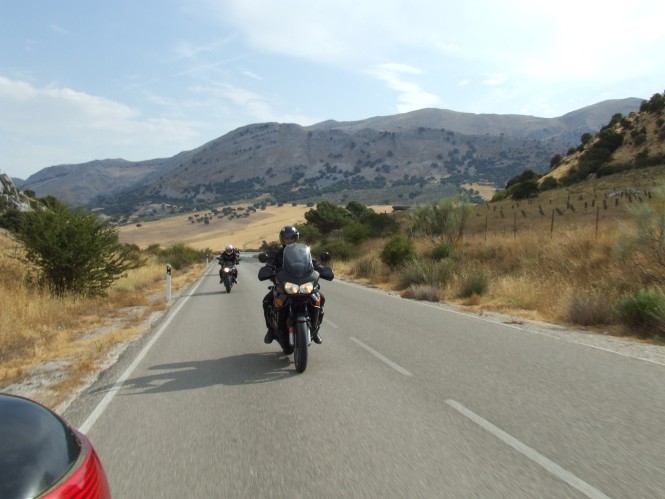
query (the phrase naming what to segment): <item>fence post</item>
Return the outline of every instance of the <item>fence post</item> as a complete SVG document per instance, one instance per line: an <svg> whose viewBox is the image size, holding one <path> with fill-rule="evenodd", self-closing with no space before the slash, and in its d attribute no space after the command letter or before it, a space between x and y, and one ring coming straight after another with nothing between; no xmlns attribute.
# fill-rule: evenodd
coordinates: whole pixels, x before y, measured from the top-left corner
<svg viewBox="0 0 665 499"><path fill-rule="evenodd" d="M513 227L514 233L514 239L516 239L517 233L517 216L515 211L514 214L514 229Z"/></svg>
<svg viewBox="0 0 665 499"><path fill-rule="evenodd" d="M551 221L550 232L550 236L551 238L553 233L554 219L554 215L555 211L553 208L552 212Z"/></svg>
<svg viewBox="0 0 665 499"><path fill-rule="evenodd" d="M167 273L166 282L166 294L167 304L169 304L171 300L171 272L172 268L170 263L166 263L166 275Z"/></svg>

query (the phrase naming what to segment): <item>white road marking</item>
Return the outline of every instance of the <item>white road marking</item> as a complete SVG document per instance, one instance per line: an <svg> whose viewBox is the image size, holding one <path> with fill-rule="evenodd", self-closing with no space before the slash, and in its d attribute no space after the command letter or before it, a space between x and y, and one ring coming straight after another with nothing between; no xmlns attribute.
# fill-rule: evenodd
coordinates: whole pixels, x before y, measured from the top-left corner
<svg viewBox="0 0 665 499"><path fill-rule="evenodd" d="M125 382L133 372L165 330L186 302L194 293L204 280L201 277L196 285L189 294L183 297L164 323L146 345L126 370L115 383L82 425L79 429L83 434L87 434L121 388Z"/></svg>
<svg viewBox="0 0 665 499"><path fill-rule="evenodd" d="M411 373L386 357L354 337L349 338L356 343L361 346L373 355L401 374L407 376L412 376L412 373Z"/></svg>
<svg viewBox="0 0 665 499"><path fill-rule="evenodd" d="M595 345L575 337L565 337L549 331L539 331L517 324L512 324L505 321L484 316L469 312L456 310L443 304L413 300L409 301L419 306L424 306L481 321L495 324L523 332L542 336L557 340L579 345L629 358L640 360L656 365L665 366L665 362L632 352L628 351L620 351L616 348ZM360 284L355 283L338 279L338 282L351 286L362 288L368 291L399 299L403 299L397 294L374 288L368 288ZM590 335L592 339L598 340L598 334L595 339L594 334L581 331L574 331L577 333L582 333ZM626 343L630 346L630 341L626 339ZM553 324L545 324L548 326L557 326ZM524 322L528 324L529 320L524 319Z"/></svg>
<svg viewBox="0 0 665 499"><path fill-rule="evenodd" d="M588 497L596 499L609 499L609 497L600 491L531 448L473 412L458 402L450 399L445 402L453 408L469 419L497 437L505 443L536 463L555 476L581 492Z"/></svg>
<svg viewBox="0 0 665 499"><path fill-rule="evenodd" d="M325 318L324 317L324 322L328 324L334 328L337 329L340 327L331 321Z"/></svg>

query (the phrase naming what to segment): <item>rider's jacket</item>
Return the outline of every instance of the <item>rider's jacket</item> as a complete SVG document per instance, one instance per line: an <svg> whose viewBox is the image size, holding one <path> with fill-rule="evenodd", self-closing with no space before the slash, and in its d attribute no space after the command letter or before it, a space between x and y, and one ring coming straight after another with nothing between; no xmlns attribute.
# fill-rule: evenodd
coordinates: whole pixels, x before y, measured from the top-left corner
<svg viewBox="0 0 665 499"><path fill-rule="evenodd" d="M234 252L230 255L225 252L222 252L218 258L221 264L222 263L230 263L234 264L234 265L238 263L238 257L236 253Z"/></svg>

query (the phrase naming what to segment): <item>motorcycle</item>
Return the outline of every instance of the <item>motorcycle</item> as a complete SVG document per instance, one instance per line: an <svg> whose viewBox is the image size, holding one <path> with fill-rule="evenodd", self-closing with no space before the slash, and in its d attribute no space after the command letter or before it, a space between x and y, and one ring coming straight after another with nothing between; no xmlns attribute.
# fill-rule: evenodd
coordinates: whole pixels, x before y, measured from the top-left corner
<svg viewBox="0 0 665 499"><path fill-rule="evenodd" d="M308 359L308 348L312 341L312 331L318 328L322 312L319 278L332 281L334 277L332 269L328 267L321 267L315 271L309 247L300 243L293 243L284 248L282 268L278 270L272 265L267 264L268 255L263 253L259 255L259 260L266 265L259 270L258 277L260 281L273 280L274 285L269 287L273 292L273 299L269 309L269 315L275 336L286 355L294 354L295 370L300 373L306 370ZM321 256L321 262L329 261L330 255L324 252Z"/></svg>
<svg viewBox="0 0 665 499"><path fill-rule="evenodd" d="M220 271L220 275L221 281L224 285L227 293L230 293L233 286L237 281L237 270L234 263L227 262L223 262L219 256L218 258L218 262L222 267Z"/></svg>

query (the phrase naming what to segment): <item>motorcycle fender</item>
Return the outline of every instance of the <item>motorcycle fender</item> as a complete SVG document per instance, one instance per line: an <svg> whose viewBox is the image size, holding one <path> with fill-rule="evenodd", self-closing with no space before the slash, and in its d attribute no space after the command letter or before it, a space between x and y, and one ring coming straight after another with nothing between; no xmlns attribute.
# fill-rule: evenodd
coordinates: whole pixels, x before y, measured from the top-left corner
<svg viewBox="0 0 665 499"><path fill-rule="evenodd" d="M296 321L298 322L305 323L307 326L307 343L308 347L311 344L312 340L311 333L311 329L309 326L309 320L307 316L301 315L296 317Z"/></svg>

